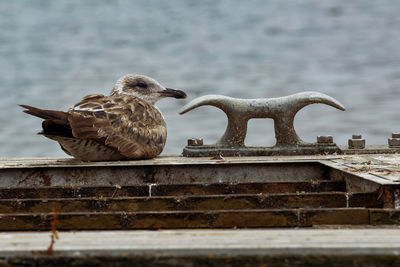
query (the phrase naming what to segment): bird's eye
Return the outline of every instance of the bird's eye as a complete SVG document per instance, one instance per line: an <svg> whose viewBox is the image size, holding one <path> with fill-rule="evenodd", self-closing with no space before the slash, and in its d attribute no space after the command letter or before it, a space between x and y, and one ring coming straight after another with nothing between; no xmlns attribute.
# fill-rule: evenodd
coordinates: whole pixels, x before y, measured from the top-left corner
<svg viewBox="0 0 400 267"><path fill-rule="evenodd" d="M147 88L147 84L143 82L138 82L137 85L138 87L143 88Z"/></svg>

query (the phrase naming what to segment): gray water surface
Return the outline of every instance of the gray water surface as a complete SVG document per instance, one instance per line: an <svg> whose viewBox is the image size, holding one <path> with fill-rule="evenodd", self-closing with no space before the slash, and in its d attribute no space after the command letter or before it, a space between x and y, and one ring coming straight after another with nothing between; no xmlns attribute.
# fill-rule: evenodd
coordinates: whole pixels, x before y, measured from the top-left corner
<svg viewBox="0 0 400 267"><path fill-rule="evenodd" d="M400 0L367 1L363 0L322 1L318 0L290 1L286 0L214 1L177 0L169 1L120 1L0 0L0 107L0 156L64 156L57 143L35 134L41 127L41 120L22 113L17 104L22 103L44 108L65 110L85 95L93 93L108 94L117 78L128 73L141 73L155 78L167 87L184 90L189 96L187 100L165 99L158 104L168 124L168 139L164 154L180 153L188 138L201 137L208 143L214 142L224 132L226 125L225 114L213 107L202 107L182 116L177 114L180 107L195 97L207 94L220 94L243 98L276 97L307 90L323 92L341 101L347 108L346 113L324 105L309 105L298 114L295 124L299 135L306 141L314 141L317 135L332 135L338 144L345 144L352 133L362 133L368 144L385 144L391 132L400 130L399 119L400 79ZM274 139L272 120L250 120L246 145L273 145Z"/></svg>

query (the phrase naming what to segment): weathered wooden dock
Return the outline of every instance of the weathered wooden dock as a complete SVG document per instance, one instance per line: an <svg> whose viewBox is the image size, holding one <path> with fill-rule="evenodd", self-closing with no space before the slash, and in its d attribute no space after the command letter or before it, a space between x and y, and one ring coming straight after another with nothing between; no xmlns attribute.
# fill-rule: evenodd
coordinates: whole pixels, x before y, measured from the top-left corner
<svg viewBox="0 0 400 267"><path fill-rule="evenodd" d="M109 262L112 258L118 262L145 264L156 263L168 265L191 263L220 265L227 263L238 266L242 263L275 263L285 260L289 264L299 262L343 264L350 263L368 263L379 258L391 264L400 262L399 226L400 222L400 156L396 154L357 154L353 155L336 155L203 158L186 158L178 156L160 157L152 160L84 163L69 159L34 158L30 159L0 159L0 258L4 264L17 265L22 262L39 264L44 263L65 264L67 259L83 263ZM56 226L61 238L54 243L54 256L46 256L45 252L50 242L49 234L55 211L59 214Z"/></svg>

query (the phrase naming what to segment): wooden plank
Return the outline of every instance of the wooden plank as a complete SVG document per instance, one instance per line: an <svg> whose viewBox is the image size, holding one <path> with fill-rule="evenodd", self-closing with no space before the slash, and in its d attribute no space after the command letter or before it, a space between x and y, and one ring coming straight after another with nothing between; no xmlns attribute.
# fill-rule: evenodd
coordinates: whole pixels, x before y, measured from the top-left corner
<svg viewBox="0 0 400 267"><path fill-rule="evenodd" d="M383 208L384 204L384 197L379 195L378 193L355 193L353 194L348 194L348 206L351 207L358 207L377 208Z"/></svg>
<svg viewBox="0 0 400 267"><path fill-rule="evenodd" d="M120 185L125 186L155 184L178 184L201 183L207 184L214 183L224 183L281 182L308 182L318 180L329 180L326 175L328 167L316 162L281 162L277 163L214 164L190 165L191 164L149 165L115 166L103 165L88 167L50 167L10 168L0 169L0 188L19 188L53 186L77 187L84 186L115 186Z"/></svg>
<svg viewBox="0 0 400 267"><path fill-rule="evenodd" d="M367 229L303 229L272 229L208 230L204 229L200 230L134 231L75 231L59 231L59 238L56 242L55 249L56 254L52 258L58 255L104 255L156 255L161 256L162 254L177 255L271 255L287 254L296 255L356 255L365 254L369 255L386 254L391 255L400 250L400 240L399 229L381 229L377 228ZM39 256L39 252L46 251L50 240L48 232L9 232L0 234L0 258L19 255L30 255Z"/></svg>
<svg viewBox="0 0 400 267"><path fill-rule="evenodd" d="M341 182L323 181L319 180L311 182L280 182L276 183L272 182L264 183L240 183L234 184L228 183L206 184L190 183L192 184L156 184L129 186L110 186L74 187L47 187L13 188L6 188L0 189L0 199L15 199L38 198L74 198L97 197L121 197L144 196L163 196L186 195L208 195L231 194L285 193L308 192L333 192L331 191L341 192L345 191L345 183Z"/></svg>
<svg viewBox="0 0 400 267"><path fill-rule="evenodd" d="M381 224L400 225L398 210L386 209L344 208L334 208L330 209L298 209L264 210L194 211L130 212L99 212L59 213L57 230L120 230L147 229L151 230L164 229L222 228L263 228L286 227L307 227L321 225L376 225ZM50 223L53 219L52 213L40 213L36 214L0 214L0 231L22 231L26 230L47 231L51 229ZM391 218L388 222L387 218Z"/></svg>
<svg viewBox="0 0 400 267"><path fill-rule="evenodd" d="M105 230L152 229L169 229L216 228L225 228L244 227L248 228L261 227L288 227L297 225L297 212L292 210L274 211L192 211L150 212L118 212L74 213L59 213L58 218L57 230ZM5 214L1 214L0 223L0 231L43 230L51 230L50 222L54 219L51 213L42 213L40 214L15 214L9 215Z"/></svg>
<svg viewBox="0 0 400 267"><path fill-rule="evenodd" d="M0 252L1 264L5 266L152 266L230 266L283 266L319 266L399 266L400 258L397 252L400 250L400 236L397 229L279 229L269 230L259 229L243 230L178 230L158 231L103 231L99 232L87 231L59 232L59 238L54 247L54 256L44 255L50 243L49 232L14 232L0 233Z"/></svg>
<svg viewBox="0 0 400 267"><path fill-rule="evenodd" d="M76 160L72 158L30 157L32 158L0 158L0 169L15 168L37 168L48 167L52 168L67 167L99 167L106 166L110 167L149 166L176 165L206 165L243 164L276 163L316 162L319 160L333 159L343 157L340 155L325 155L273 156L236 157L226 157L222 160L209 157L201 157L191 158L174 155L167 155L165 156L159 156L153 159L143 160L130 160L118 161L96 162L84 162Z"/></svg>
<svg viewBox="0 0 400 267"><path fill-rule="evenodd" d="M110 212L123 211L128 212L151 211L197 210L237 210L268 209L312 208L325 208L346 207L348 206L346 193L341 192L337 193L313 193L291 194L263 194L251 195L247 194L237 195L185 196L140 197L106 198L42 199L12 199L0 200L0 213L31 213L50 212L54 209L61 212ZM359 203L362 208L363 203Z"/></svg>
<svg viewBox="0 0 400 267"><path fill-rule="evenodd" d="M253 183L226 184L222 183L214 184L183 184L171 186L169 185L154 185L151 191L153 196L178 195L198 195L221 194L242 194L275 193L318 192L345 191L345 183L320 180L317 180L312 182L275 182Z"/></svg>
<svg viewBox="0 0 400 267"><path fill-rule="evenodd" d="M306 210L302 210L301 213L302 226L325 225L366 225L370 224L369 217L369 210L361 208L350 208L346 209L326 209Z"/></svg>
<svg viewBox="0 0 400 267"><path fill-rule="evenodd" d="M400 224L400 210L398 209L374 209L370 211L370 216L371 224L374 225L393 225Z"/></svg>
<svg viewBox="0 0 400 267"><path fill-rule="evenodd" d="M400 185L400 170L398 167L400 163L400 159L399 154L366 154L362 155L344 155L340 158L333 159L321 160L320 162L326 165L357 176L370 181L374 182L378 184L396 185Z"/></svg>

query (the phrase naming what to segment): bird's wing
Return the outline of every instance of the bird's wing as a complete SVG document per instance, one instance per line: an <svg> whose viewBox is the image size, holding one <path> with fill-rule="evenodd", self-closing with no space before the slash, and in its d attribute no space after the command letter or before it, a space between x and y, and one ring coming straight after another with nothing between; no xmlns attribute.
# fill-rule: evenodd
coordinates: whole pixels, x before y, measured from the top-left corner
<svg viewBox="0 0 400 267"><path fill-rule="evenodd" d="M69 111L69 120L73 134L76 138L89 139L94 139L108 146L116 149L123 155L128 158L151 158L160 154L165 144L166 138L166 126L161 114L155 107L138 98L130 96L114 96L90 95L83 98L82 101L73 106Z"/></svg>

